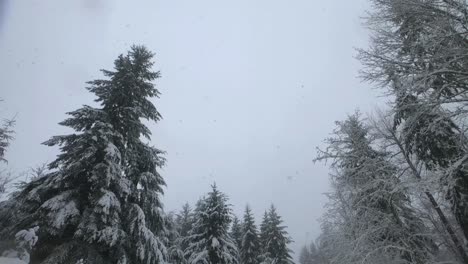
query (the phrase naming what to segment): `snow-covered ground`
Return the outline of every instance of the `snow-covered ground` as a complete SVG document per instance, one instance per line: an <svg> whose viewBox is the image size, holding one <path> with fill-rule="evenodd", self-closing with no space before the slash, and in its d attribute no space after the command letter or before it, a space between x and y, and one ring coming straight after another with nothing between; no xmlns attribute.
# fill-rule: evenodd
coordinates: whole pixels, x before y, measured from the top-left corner
<svg viewBox="0 0 468 264"><path fill-rule="evenodd" d="M0 257L0 264L26 264L26 262L20 261L22 260L16 258L12 258Z"/></svg>

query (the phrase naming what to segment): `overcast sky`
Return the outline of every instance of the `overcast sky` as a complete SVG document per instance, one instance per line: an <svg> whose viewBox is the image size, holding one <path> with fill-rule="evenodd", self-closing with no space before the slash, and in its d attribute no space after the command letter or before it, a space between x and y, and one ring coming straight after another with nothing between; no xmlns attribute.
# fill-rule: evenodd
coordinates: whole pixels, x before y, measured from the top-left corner
<svg viewBox="0 0 468 264"><path fill-rule="evenodd" d="M297 253L303 244L318 235L320 230L317 220L322 214L329 182L325 165L312 163L317 147L333 129L335 120L341 120L358 107L365 113L376 105L378 92L356 78L360 66L354 48L367 46L367 34L360 19L368 5L367 0L241 0L231 1L209 0L126 1L104 0L46 1L0 0L0 95L5 101L0 104L1 117L17 115L16 138L7 154L9 165L16 173L33 166L54 159L57 149L39 145L51 136L71 131L56 124L66 118L65 113L86 104L92 104L93 97L84 89L86 81L101 77L99 68L111 69L114 59L134 44L143 44L156 53L155 69L161 71L162 77L156 81L162 96L155 103L164 118L160 123L150 125L153 135L152 144L167 151L167 166L161 171L168 185L164 198L166 210L179 209L186 200L193 204L215 180L220 189L229 195L235 213L240 216L246 203L253 208L258 220L271 203L275 204L295 242L293 248Z"/></svg>

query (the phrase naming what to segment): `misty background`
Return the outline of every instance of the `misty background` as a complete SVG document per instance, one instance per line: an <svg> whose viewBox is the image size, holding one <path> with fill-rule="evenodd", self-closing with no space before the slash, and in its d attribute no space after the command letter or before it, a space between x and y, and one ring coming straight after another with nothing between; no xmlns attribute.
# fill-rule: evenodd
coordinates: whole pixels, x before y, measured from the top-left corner
<svg viewBox="0 0 468 264"><path fill-rule="evenodd" d="M304 243L316 238L320 231L317 220L322 214L329 183L325 164L313 164L317 148L334 127L333 121L343 119L358 106L365 113L377 104L379 92L360 82L357 76L360 67L354 48L367 46L368 36L360 18L368 7L367 0L342 1L268 1L264 0L212 1L110 1L99 0L53 1L22 1L0 0L0 97L5 101L0 103L1 117L16 116L15 139L6 155L9 167L18 174L34 166L53 160L59 150L39 144L54 135L72 132L56 124L66 118L65 112L74 110L83 104L94 104L92 95L85 89L87 81L102 77L98 69L111 69L118 54L126 52L132 44L143 44L156 54L156 68L163 75L156 83L162 97L154 102L164 119L156 125L150 124L153 135L152 144L166 151L167 164L161 172L167 184L163 199L166 211L177 210L187 201L195 201L215 183L228 195L236 215L241 216L247 202L252 208L258 225L264 210L273 202L282 216L295 243L291 247L297 254Z"/></svg>

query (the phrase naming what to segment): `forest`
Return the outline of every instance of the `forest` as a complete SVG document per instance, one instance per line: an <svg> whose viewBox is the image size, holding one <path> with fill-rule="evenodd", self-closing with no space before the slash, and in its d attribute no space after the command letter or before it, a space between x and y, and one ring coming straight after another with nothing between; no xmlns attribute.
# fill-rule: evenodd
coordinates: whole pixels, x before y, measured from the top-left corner
<svg viewBox="0 0 468 264"><path fill-rule="evenodd" d="M317 162L329 161L332 190L328 195L329 201L321 222L322 233L315 243L304 246L300 256L300 263L468 263L467 247L468 235L468 187L466 123L467 103L467 84L468 10L466 1L374 0L372 9L366 19L366 25L371 32L371 44L369 49L358 51L358 58L362 64L361 78L384 90L383 94L387 99L388 105L366 116L357 112L349 115L345 120L336 122L336 128L325 142L325 148L318 149Z"/></svg>
<svg viewBox="0 0 468 264"><path fill-rule="evenodd" d="M293 241L279 211L273 204L267 209L258 224L250 206L245 204L243 215L235 215L227 195L213 181L210 191L175 211L166 211L161 201L166 184L161 171L166 162L165 151L153 146L148 122L158 123L163 115L155 103L165 98L156 87L161 72L155 70L155 54L143 45L135 45L115 59L113 70L101 70L102 78L87 82L86 88L100 107L90 106L91 102L83 102L82 107L68 113L68 118L59 124L75 132L64 135L53 136L42 144L60 149L59 155L51 162L33 169L26 180L18 181L5 169L0 174L0 263L83 264L93 263L144 264L168 263L173 264L291 264L296 253L300 264L405 264L468 263L468 143L466 126L468 109L468 5L465 0L369 0L372 5L365 17L364 26L370 31L369 48L357 49L357 58L362 66L359 77L379 90L388 103L367 114L357 110L335 124L335 128L317 149L317 153L312 162L326 164L329 168L330 191L326 195L327 202L320 220L320 236L304 245L300 252L293 252L290 247ZM0 130L0 162L7 163L9 146L14 139L16 118L4 118Z"/></svg>

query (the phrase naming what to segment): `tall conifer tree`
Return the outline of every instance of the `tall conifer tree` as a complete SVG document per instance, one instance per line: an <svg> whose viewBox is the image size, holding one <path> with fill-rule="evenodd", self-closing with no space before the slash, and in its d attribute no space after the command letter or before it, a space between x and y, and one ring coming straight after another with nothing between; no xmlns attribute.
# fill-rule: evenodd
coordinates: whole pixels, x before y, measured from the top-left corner
<svg viewBox="0 0 468 264"><path fill-rule="evenodd" d="M243 224L242 239L240 248L240 252L242 264L258 264L260 261L261 250L259 240L257 228L255 224L254 216L252 214L250 207L246 206L244 215Z"/></svg>
<svg viewBox="0 0 468 264"><path fill-rule="evenodd" d="M212 191L208 193L207 197L198 202L195 211L195 222L191 231L187 239L189 245L185 252L185 256L190 264L197 264L201 263L208 264L238 264L238 252L235 243L230 236L228 230L231 219L231 210L229 204L227 204L227 199L226 195L219 191L215 185L212 185Z"/></svg>
<svg viewBox="0 0 468 264"><path fill-rule="evenodd" d="M286 226L282 225L283 221L278 214L274 205L271 205L270 209L268 213L268 223L266 239L266 248L267 255L272 261L272 263L279 264L289 264L293 263L291 255L292 251L288 248L288 244L292 242L286 230Z"/></svg>
<svg viewBox="0 0 468 264"><path fill-rule="evenodd" d="M260 230L259 239L261 255L260 256L262 262L267 262L268 256L267 248L268 246L268 238L269 218L268 213L269 212L265 211L260 226Z"/></svg>
<svg viewBox="0 0 468 264"><path fill-rule="evenodd" d="M182 209L177 216L177 221L176 219L179 235L180 235L181 243L181 247L184 252L187 247L187 243L185 238L189 236L189 232L191 231L194 222L192 210L189 204L187 203L183 205Z"/></svg>
<svg viewBox="0 0 468 264"><path fill-rule="evenodd" d="M337 214L336 220L330 217L331 221L336 221L334 228L341 228L349 250L341 256L336 256L349 263L376 263L392 261L404 261L408 263L428 263L434 250L432 241L425 234L426 228L423 222L416 216L414 211L410 206L406 188L401 185L396 167L388 160L387 153L375 150L372 145L373 141L369 133L369 128L361 121L359 113L355 113L342 122L337 122L337 128L334 132L334 136L326 140L328 144L326 151L320 151L320 159L333 159L332 168L336 171L332 176L334 192L329 196L332 200L330 209Z"/></svg>
<svg viewBox="0 0 468 264"><path fill-rule="evenodd" d="M11 237L19 230L39 226L38 241L31 254L31 263L75 263L80 260L86 263L160 263L165 260L166 250L159 236L163 229L162 207L160 199L164 182L157 169L164 164L161 151L143 142L141 138L150 139L151 133L141 120L158 121L162 117L150 100L160 94L152 82L159 77L159 72L152 71L153 61L153 54L143 46L133 46L127 55L121 55L114 61L114 71L102 70L106 79L91 81L87 89L96 95L100 107L85 106L68 114L72 116L59 124L75 129L73 134L53 137L44 143L49 146L60 146L61 152L49 166L53 171L45 176L34 180L11 198L10 204L14 204L15 215L0 213L0 237Z"/></svg>
<svg viewBox="0 0 468 264"><path fill-rule="evenodd" d="M242 224L238 217L234 215L233 220L231 226L230 235L233 240L235 243L237 248L239 249L241 248L242 240L242 235L243 231Z"/></svg>

